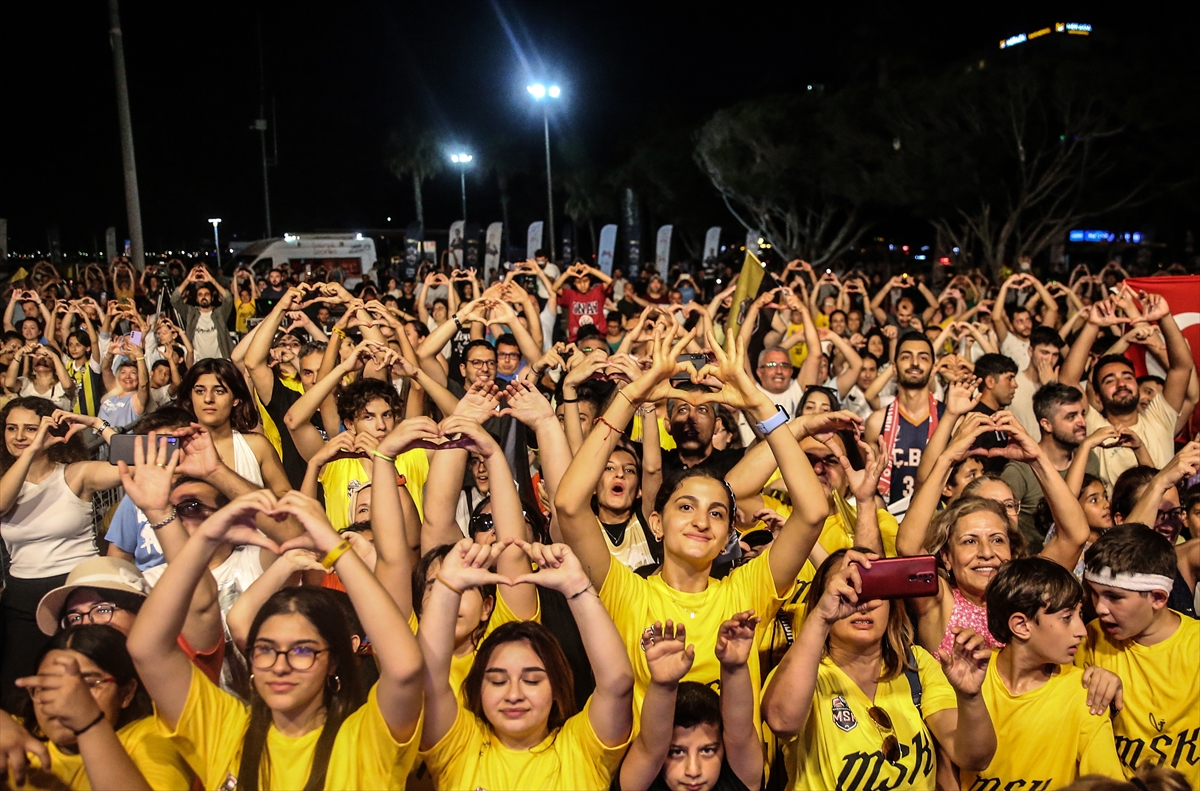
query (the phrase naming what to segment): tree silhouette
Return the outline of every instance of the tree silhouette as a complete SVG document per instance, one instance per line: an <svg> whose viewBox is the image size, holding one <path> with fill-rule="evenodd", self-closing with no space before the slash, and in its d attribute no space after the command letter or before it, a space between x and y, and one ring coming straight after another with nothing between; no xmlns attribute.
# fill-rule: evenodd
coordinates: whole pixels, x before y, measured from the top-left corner
<svg viewBox="0 0 1200 791"><path fill-rule="evenodd" d="M433 131L428 129L420 129L410 124L403 129L391 132L387 142L386 164L389 170L400 180L411 178L414 193L417 221L423 231L425 225L422 192L422 182L442 172L444 165L444 160Z"/></svg>

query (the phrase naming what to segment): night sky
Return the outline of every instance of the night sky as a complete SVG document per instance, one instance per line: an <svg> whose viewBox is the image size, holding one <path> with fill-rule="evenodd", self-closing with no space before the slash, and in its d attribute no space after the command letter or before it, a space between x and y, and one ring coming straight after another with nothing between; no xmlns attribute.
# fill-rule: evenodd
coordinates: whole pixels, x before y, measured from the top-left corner
<svg viewBox="0 0 1200 791"><path fill-rule="evenodd" d="M258 238L264 230L259 135L249 129L260 104L257 28L261 24L268 101L273 95L277 106L280 165L271 171L274 235L287 231L374 228L405 225L415 217L410 182L399 182L383 165L386 134L411 118L438 131L441 140L476 151L497 135L527 144L530 173L514 183L513 226L544 218L541 115L524 89L536 78L557 81L565 96L552 115L552 138L585 151L602 174L619 163L642 132L663 120L698 124L723 105L819 82L833 88L870 74L876 53L885 49L910 66L934 70L975 55L995 57L998 39L1057 21L1090 21L1100 34L1128 38L1128 57L1163 57L1162 52L1194 50L1194 33L1140 4L1133 19L1128 6L1110 11L1044 3L950 4L937 12L901 10L902 4L740 2L727 5L633 2L358 2L316 3L236 2L168 3L125 0L122 15L147 251L197 244L212 232L206 218L221 216L223 237ZM108 224L125 234L125 209L106 2L0 3L0 57L4 60L0 217L7 218L12 252L46 249L47 227L58 225L66 251L101 249ZM442 229L460 215L457 173L449 171L426 184L427 226ZM500 219L495 181L475 169L468 173L469 214L481 223Z"/></svg>

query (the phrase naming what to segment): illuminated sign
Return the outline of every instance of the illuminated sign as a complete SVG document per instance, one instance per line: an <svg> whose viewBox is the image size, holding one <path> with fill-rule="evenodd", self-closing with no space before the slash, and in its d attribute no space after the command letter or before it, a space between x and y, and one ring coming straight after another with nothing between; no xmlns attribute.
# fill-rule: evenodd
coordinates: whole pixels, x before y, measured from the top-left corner
<svg viewBox="0 0 1200 791"><path fill-rule="evenodd" d="M1022 33L999 40L999 49L1007 49L1032 40L1054 33L1065 33L1069 35L1079 35L1088 36L1092 31L1091 23L1071 22L1056 22L1053 27L1047 26L1028 33Z"/></svg>
<svg viewBox="0 0 1200 791"><path fill-rule="evenodd" d="M1139 232L1128 232L1117 234L1103 230L1070 230L1069 235L1069 242L1076 242L1106 243L1119 242L1139 244L1143 241L1143 234Z"/></svg>

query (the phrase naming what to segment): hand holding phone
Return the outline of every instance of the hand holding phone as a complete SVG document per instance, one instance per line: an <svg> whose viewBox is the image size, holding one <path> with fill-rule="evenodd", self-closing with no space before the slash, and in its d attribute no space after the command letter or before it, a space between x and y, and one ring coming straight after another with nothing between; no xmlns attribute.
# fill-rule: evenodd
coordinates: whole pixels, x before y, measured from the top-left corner
<svg viewBox="0 0 1200 791"><path fill-rule="evenodd" d="M872 560L870 568L859 567L859 574L862 584L858 599L860 602L924 597L935 595L938 590L936 559L932 555Z"/></svg>

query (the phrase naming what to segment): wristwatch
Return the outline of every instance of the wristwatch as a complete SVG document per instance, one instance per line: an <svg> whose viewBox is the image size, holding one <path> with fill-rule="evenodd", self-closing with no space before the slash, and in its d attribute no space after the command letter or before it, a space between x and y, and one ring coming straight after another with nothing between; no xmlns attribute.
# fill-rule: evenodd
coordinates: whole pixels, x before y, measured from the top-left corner
<svg viewBox="0 0 1200 791"><path fill-rule="evenodd" d="M763 436L769 435L773 431L788 421L788 415L785 409L780 405L776 405L777 412L765 420L761 422L756 423L756 427Z"/></svg>

